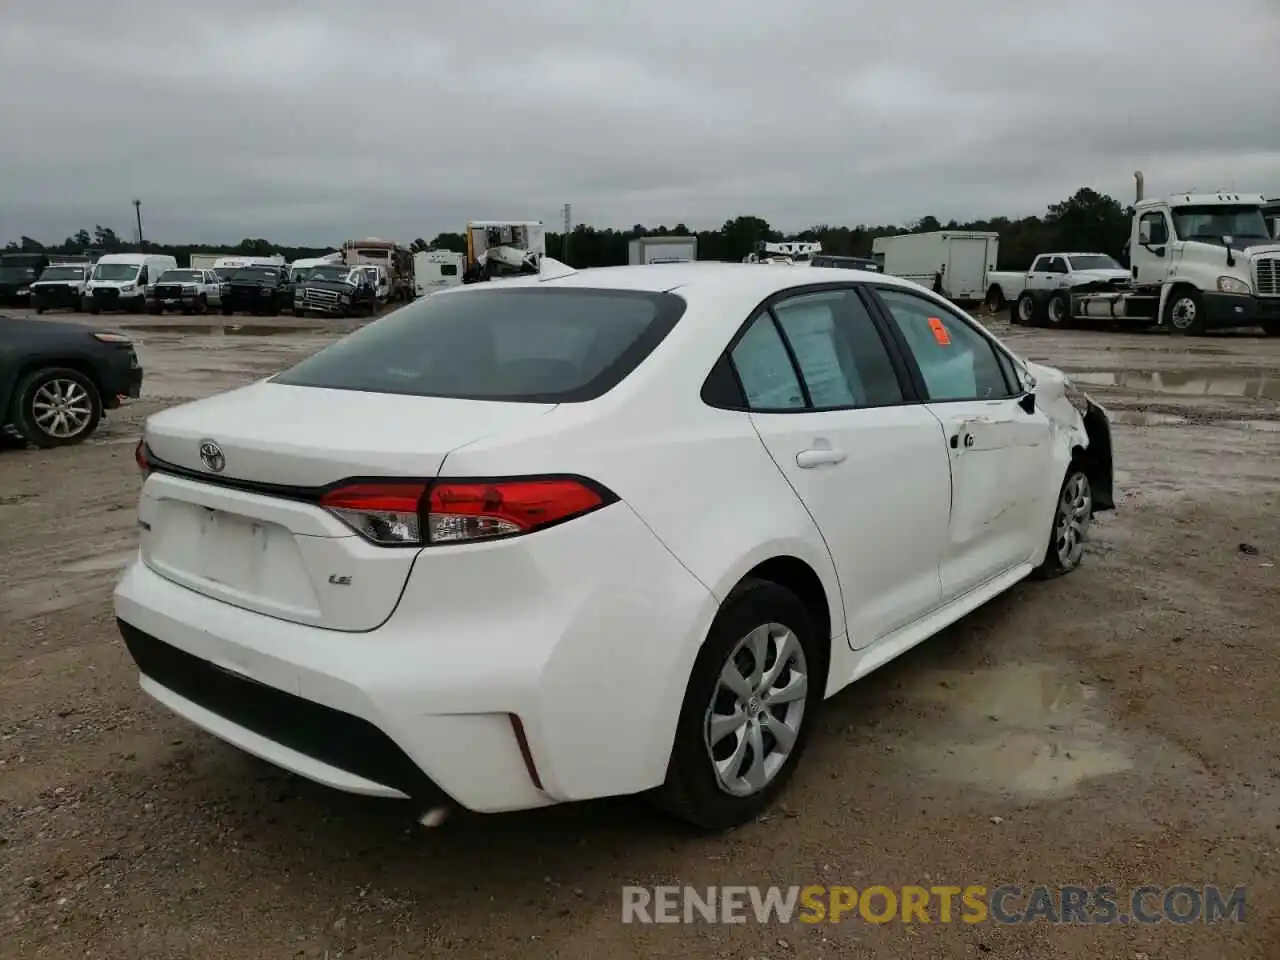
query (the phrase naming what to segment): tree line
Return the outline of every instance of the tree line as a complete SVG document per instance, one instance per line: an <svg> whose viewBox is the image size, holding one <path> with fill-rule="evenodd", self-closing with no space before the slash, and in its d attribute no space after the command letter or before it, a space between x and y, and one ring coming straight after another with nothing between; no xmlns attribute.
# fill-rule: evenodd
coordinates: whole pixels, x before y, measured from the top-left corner
<svg viewBox="0 0 1280 960"><path fill-rule="evenodd" d="M1008 270L1026 270L1037 254L1057 249L1096 251L1122 258L1129 235L1131 209L1113 198L1084 186L1068 199L1048 207L1044 215L1013 219L1006 217L961 222L928 216L904 225L854 226L815 225L799 233L781 233L760 217L748 215L728 219L719 229L694 231L682 223L650 227L638 223L628 230L577 225L568 236L567 263L578 268L626 264L629 241L642 236L697 235L699 260L741 261L761 241L800 240L821 242L826 254L869 257L876 237L943 230L993 231L1000 235L999 267ZM144 243L146 251L174 255L182 264L193 254L283 255L288 261L332 253L337 247L282 246L263 239L246 238L232 246ZM120 237L111 227L96 225L93 230L82 229L59 244L47 245L27 236L6 245L6 251L76 254L91 250L106 252L137 251L140 245ZM414 251L430 249L465 251L465 233L446 232L429 239L415 238L410 245ZM558 259L564 258L564 237L561 233L547 232L547 254Z"/></svg>

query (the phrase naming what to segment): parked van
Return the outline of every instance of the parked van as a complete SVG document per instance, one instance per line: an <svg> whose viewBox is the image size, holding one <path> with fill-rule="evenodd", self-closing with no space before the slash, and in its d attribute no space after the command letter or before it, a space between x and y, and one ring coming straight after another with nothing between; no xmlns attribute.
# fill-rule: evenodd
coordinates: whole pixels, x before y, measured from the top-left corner
<svg viewBox="0 0 1280 960"><path fill-rule="evenodd" d="M120 309L129 312L143 312L145 305L145 288L167 270L177 269L177 260L172 256L136 253L105 254L95 264L84 293L84 309L91 314L97 314L104 310Z"/></svg>

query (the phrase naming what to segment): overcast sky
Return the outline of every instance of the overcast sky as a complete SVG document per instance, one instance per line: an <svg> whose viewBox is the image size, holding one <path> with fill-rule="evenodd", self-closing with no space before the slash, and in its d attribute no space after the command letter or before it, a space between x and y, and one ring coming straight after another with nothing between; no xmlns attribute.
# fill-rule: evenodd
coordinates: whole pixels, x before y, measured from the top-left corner
<svg viewBox="0 0 1280 960"><path fill-rule="evenodd" d="M1037 213L1085 184L1130 201L1134 169L1145 171L1148 194L1233 186L1280 196L1280 7L1278 0L967 0L594 0L391 0L385 3L196 0L0 0L0 241L26 234L52 243L97 222L133 237L132 197L143 199L144 234L155 242L233 242L259 236L284 243L332 244L367 234L405 241L461 229L468 219L558 219L567 200L575 221L604 226L675 224L712 228L735 214L758 214L785 231L816 224L901 223L930 214L942 219Z"/></svg>

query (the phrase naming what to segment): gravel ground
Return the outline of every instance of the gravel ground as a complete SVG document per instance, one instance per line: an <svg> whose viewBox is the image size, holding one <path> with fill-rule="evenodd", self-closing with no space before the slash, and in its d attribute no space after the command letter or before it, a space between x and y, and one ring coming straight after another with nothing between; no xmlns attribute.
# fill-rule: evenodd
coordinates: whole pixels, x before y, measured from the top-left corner
<svg viewBox="0 0 1280 960"><path fill-rule="evenodd" d="M109 592L135 547L133 442L147 413L269 374L335 337L335 327L317 323L280 328L102 318L135 334L148 376L143 400L111 415L98 437L73 450L0 452L0 957L174 958L405 957L798 957L1243 959L1280 957L1277 862L1280 846L1276 617L1280 604L1280 340L1227 336L1188 340L1152 335L994 328L1024 355L1072 370L1114 413L1119 509L1100 520L1083 570L1050 584L1023 584L828 703L803 766L772 816L722 837L695 836L628 799L498 817L457 817L436 831L416 827L407 805L338 795L249 758L156 707L143 694L112 620ZM1076 926L1025 924L622 925L621 886L668 884L983 885L1248 885L1245 923Z"/></svg>

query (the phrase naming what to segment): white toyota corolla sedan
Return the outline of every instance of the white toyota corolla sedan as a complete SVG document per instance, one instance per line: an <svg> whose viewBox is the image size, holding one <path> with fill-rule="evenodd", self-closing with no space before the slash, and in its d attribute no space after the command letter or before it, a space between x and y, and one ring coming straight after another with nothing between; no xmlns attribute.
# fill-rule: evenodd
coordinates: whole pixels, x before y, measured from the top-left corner
<svg viewBox="0 0 1280 960"><path fill-rule="evenodd" d="M795 771L822 701L1030 575L1059 575L1079 566L1093 512L1113 508L1110 427L1105 413L1057 371L1020 360L970 318L920 286L879 274L698 263L569 271L465 287L429 297L369 325L271 379L151 416L139 446L141 551L114 594L120 628L150 696L212 734L290 771L348 792L413 800L434 817L452 807L492 813L611 795L646 793L674 814L712 830L757 816Z"/></svg>

